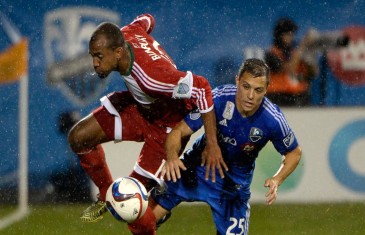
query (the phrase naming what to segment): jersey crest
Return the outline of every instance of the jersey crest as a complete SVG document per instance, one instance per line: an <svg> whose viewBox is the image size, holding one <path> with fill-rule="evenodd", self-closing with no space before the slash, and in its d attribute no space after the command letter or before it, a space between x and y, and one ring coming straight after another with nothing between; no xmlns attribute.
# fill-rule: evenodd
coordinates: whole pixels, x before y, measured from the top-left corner
<svg viewBox="0 0 365 235"><path fill-rule="evenodd" d="M254 127L252 127L250 131L250 133L249 137L252 142L256 142L260 140L263 136L263 131L261 129Z"/></svg>

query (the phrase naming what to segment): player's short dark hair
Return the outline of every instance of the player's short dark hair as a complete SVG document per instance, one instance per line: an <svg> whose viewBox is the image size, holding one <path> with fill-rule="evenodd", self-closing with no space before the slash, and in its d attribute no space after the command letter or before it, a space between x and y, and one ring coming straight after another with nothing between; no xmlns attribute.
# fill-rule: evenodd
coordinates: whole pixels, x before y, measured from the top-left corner
<svg viewBox="0 0 365 235"><path fill-rule="evenodd" d="M260 77L265 76L267 80L267 85L269 84L270 80L270 71L268 66L263 60L255 58L251 58L246 60L245 60L241 66L240 66L238 74L239 78L241 78L245 72L249 73L250 74L254 77Z"/></svg>
<svg viewBox="0 0 365 235"><path fill-rule="evenodd" d="M119 47L123 47L125 43L125 40L123 34L118 26L112 23L106 22L104 22L99 25L96 29L92 35L90 39L90 44L96 41L99 37L103 36L107 38L108 44L107 46L112 49L118 48Z"/></svg>

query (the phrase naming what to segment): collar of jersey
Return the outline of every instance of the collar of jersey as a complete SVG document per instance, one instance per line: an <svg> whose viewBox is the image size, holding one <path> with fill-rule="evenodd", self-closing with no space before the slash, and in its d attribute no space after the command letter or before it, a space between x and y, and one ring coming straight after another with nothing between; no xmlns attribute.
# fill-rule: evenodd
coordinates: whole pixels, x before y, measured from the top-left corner
<svg viewBox="0 0 365 235"><path fill-rule="evenodd" d="M128 46L130 52L131 60L130 66L128 70L128 73L125 75L128 76L131 74L133 66L134 60L134 54L132 46L127 42L126 42Z"/></svg>

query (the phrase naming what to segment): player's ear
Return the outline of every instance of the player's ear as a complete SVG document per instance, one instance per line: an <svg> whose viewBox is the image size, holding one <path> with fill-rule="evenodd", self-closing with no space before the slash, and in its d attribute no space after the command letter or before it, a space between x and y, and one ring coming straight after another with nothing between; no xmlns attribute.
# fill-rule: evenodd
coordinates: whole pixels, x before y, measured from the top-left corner
<svg viewBox="0 0 365 235"><path fill-rule="evenodd" d="M268 90L270 86L270 77L266 78L268 79L268 82L266 84L266 88L265 95L266 95Z"/></svg>
<svg viewBox="0 0 365 235"><path fill-rule="evenodd" d="M115 52L117 56L115 56L119 59L121 59L123 54L124 54L124 50L123 47L117 47L115 50Z"/></svg>
<svg viewBox="0 0 365 235"><path fill-rule="evenodd" d="M236 86L240 85L239 84L239 78L237 74L235 77Z"/></svg>

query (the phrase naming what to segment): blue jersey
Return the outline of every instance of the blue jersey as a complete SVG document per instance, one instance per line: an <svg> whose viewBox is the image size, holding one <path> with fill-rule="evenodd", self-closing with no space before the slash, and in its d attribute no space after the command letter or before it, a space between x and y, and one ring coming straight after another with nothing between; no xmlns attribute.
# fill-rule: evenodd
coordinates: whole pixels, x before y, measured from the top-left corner
<svg viewBox="0 0 365 235"><path fill-rule="evenodd" d="M271 141L278 152L283 155L295 149L298 145L297 140L293 132L289 126L283 114L277 105L273 104L270 100L265 97L258 110L251 117L243 117L238 111L235 103L236 91L237 89L235 85L225 85L217 87L213 91L213 98L217 123L218 139L224 160L230 170L226 174L233 182L236 185L240 185L248 190L251 183L255 164L255 160L258 156L260 150L270 141ZM200 157L205 145L205 135L201 135L194 143L191 149L185 154L185 158L192 157ZM185 121L194 132L202 127L203 123L199 113L194 112L184 118Z"/></svg>
<svg viewBox="0 0 365 235"><path fill-rule="evenodd" d="M218 138L223 157L229 169L222 180L217 171L216 183L205 179L206 166L200 166L201 154L205 146L205 135L200 136L194 143L191 149L185 152L183 158L184 163L188 170L181 172L181 179L175 183L171 181L166 182L167 186L167 191L161 194L154 190L151 194L154 200L166 210L170 210L183 201L199 201L208 203L212 210L213 217L217 230L217 234L248 234L250 211L249 199L250 195L250 185L252 180L255 162L260 150L271 140L278 152L283 155L295 149L298 145L296 138L279 108L269 100L265 98L253 116L244 117L237 111L235 99L237 87L233 85L224 85L213 90L213 98L217 122ZM198 112L193 112L184 119L192 130L196 131L204 125Z"/></svg>

